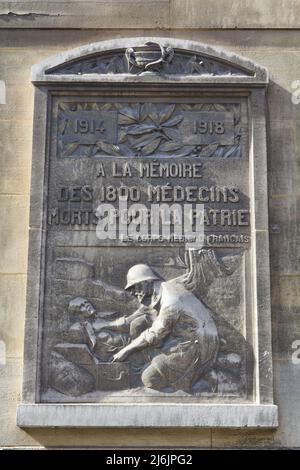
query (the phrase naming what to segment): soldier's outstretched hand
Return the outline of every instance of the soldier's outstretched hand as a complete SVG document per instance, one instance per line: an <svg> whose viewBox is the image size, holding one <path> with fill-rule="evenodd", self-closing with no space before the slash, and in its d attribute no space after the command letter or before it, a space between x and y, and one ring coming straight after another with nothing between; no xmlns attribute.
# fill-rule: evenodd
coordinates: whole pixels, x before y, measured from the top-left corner
<svg viewBox="0 0 300 470"><path fill-rule="evenodd" d="M126 357L128 353L125 346L125 348L122 349L115 354L112 359L112 362L119 362L123 361Z"/></svg>

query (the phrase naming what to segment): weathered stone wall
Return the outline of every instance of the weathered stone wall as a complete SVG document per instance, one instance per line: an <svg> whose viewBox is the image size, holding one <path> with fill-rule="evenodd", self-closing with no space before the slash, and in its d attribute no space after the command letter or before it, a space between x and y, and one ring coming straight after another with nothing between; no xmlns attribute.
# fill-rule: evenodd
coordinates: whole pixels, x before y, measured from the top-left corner
<svg viewBox="0 0 300 470"><path fill-rule="evenodd" d="M6 364L1 353L0 378L0 447L94 446L107 447L172 446L207 447L240 446L261 447L300 446L300 408L298 400L300 383L300 364L292 360L294 342L300 339L300 237L299 226L300 138L300 104L294 104L292 98L296 79L300 81L300 0L251 0L219 1L218 5L202 0L140 0L124 2L116 0L104 1L63 1L59 3L52 1L17 1L0 3L0 79L6 85L1 97L0 132L0 225L0 339L6 347ZM33 429L25 431L15 427L16 404L20 401L25 304L27 241L33 110L33 87L30 82L30 67L48 57L76 46L111 38L134 36L167 36L204 42L230 50L257 62L269 69L271 82L268 93L268 147L271 273L275 403L279 406L280 425L278 431L252 430L230 430L172 429L168 430L144 429Z"/></svg>

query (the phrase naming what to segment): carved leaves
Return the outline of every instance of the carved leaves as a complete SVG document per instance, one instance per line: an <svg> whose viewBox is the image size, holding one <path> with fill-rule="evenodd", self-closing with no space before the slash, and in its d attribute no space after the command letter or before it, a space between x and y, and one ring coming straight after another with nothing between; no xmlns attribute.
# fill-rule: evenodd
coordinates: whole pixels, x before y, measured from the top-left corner
<svg viewBox="0 0 300 470"><path fill-rule="evenodd" d="M146 157L150 156L180 158L186 157L211 158L235 158L241 156L241 141L242 129L240 121L241 113L240 104L226 103L169 104L163 103L105 103L95 102L75 103L59 103L58 114L58 153L64 157L77 156L93 157L99 155L126 157ZM224 145L218 136L207 141L196 138L196 141L205 143L196 145L194 140L186 144L184 139L186 114L201 116L205 116L205 120L220 115L230 115L233 123L234 145Z"/></svg>
<svg viewBox="0 0 300 470"><path fill-rule="evenodd" d="M187 74L191 74L195 73L202 74L204 71L204 63L202 59L197 57L195 54L194 56L192 56L190 60L188 60L185 66L185 71Z"/></svg>
<svg viewBox="0 0 300 470"><path fill-rule="evenodd" d="M77 75L92 74L120 74L128 72L128 68L126 60L123 55L114 55L116 54L104 57L102 56L95 57L91 59L80 60L68 66L60 67L54 71L51 71L51 73L68 75L73 74Z"/></svg>
<svg viewBox="0 0 300 470"><path fill-rule="evenodd" d="M206 75L221 76L236 75L240 76L254 75L252 73L233 65L221 61L213 57L203 56L199 54L193 54L182 51L175 51L171 48L167 48L159 70L161 74L174 75ZM46 71L47 74L81 75L90 74L130 74L137 75L141 73L141 69L133 64L124 48L124 52L119 52L113 51L109 53L96 55L90 58L80 59L66 66L60 66L53 70ZM172 50L172 58L169 54L168 49Z"/></svg>
<svg viewBox="0 0 300 470"><path fill-rule="evenodd" d="M199 155L199 156L204 157L212 157L217 149L218 149L219 145L218 143L214 144L211 144L203 146L200 150Z"/></svg>
<svg viewBox="0 0 300 470"><path fill-rule="evenodd" d="M162 153L180 149L181 145L181 134L176 126L183 120L183 115L174 113L176 105L166 105L159 107L151 103L144 103L146 104L136 105L129 109L127 107L119 109L120 116L119 123L124 125L121 131L121 137L122 141L127 140L130 147L134 150L137 155L146 156L153 154L154 152Z"/></svg>

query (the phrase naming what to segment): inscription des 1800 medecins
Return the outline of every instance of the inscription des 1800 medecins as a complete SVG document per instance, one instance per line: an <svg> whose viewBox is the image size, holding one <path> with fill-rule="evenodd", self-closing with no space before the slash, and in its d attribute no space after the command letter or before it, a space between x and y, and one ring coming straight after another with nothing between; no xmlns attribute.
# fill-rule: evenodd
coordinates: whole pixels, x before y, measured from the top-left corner
<svg viewBox="0 0 300 470"><path fill-rule="evenodd" d="M48 217L48 223L53 226L64 225L72 225L83 226L103 224L107 211L111 210L119 218L124 207L120 205L120 201L127 201L126 211L128 210L132 217L137 217L143 203L148 215L153 216L153 208L170 212L170 225L173 215L172 211L180 205L186 210L190 209L192 228L201 220L206 230L222 230L222 234L207 233L208 243L239 243L246 244L250 241L249 234L239 232L239 228L247 232L250 224L250 215L248 205L244 205L242 192L239 187L233 184L221 186L203 181L205 174L202 163L180 162L116 162L115 161L95 162L94 180L90 184L78 185L61 185L57 187L55 204L51 207ZM138 212L134 216L132 211L137 202ZM157 181L157 178L167 178L168 182ZM199 203L203 205L203 212L199 213ZM190 184L186 185L186 178L190 179ZM110 229L113 223L110 218ZM123 183L120 186L120 177ZM135 184L138 178L139 184Z"/></svg>

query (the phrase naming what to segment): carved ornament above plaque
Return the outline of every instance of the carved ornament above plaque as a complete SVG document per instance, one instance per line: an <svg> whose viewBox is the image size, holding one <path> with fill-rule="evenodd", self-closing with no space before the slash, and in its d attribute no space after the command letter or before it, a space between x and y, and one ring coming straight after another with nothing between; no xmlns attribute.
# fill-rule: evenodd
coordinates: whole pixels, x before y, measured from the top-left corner
<svg viewBox="0 0 300 470"><path fill-rule="evenodd" d="M218 83L224 80L232 84L246 83L250 85L265 85L268 79L266 70L250 61L216 48L195 42L153 37L155 38L135 38L101 42L79 48L49 59L32 68L32 79L34 83L71 81L75 83L82 82L97 82L105 77L107 81L134 82L138 80L148 82L173 82L178 84L178 80L194 82L198 80L204 83Z"/></svg>
<svg viewBox="0 0 300 470"><path fill-rule="evenodd" d="M254 73L241 67L230 65L223 61L211 57L204 54L192 54L187 51L182 51L168 46L164 46L159 43L149 41L143 45L135 47L128 47L122 52L96 54L90 58L76 60L69 65L61 66L48 70L46 74L75 74L79 75L86 74L132 74L136 75L143 74L180 75L211 75L215 76L226 75L254 76Z"/></svg>

